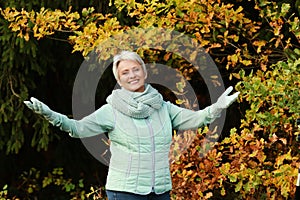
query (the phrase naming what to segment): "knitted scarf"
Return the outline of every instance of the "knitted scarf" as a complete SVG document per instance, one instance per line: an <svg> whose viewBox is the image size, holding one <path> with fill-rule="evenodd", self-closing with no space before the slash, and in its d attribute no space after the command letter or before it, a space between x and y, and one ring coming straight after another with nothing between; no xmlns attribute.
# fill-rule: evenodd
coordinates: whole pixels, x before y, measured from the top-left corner
<svg viewBox="0 0 300 200"><path fill-rule="evenodd" d="M111 95L107 97L107 103L117 110L126 115L135 118L146 118L150 116L154 111L160 109L162 105L163 101L162 95L155 89L149 84L145 84L145 91L140 93L141 92L132 92L125 89L124 88L120 89L114 90Z"/></svg>

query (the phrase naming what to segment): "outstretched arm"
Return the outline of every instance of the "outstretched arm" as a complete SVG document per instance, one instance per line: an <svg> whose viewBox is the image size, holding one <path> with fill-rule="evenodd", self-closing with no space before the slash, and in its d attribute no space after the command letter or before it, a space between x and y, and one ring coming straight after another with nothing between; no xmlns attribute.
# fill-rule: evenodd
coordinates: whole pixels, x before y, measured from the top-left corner
<svg viewBox="0 0 300 200"><path fill-rule="evenodd" d="M212 123L216 118L220 117L222 111L230 106L237 98L239 94L239 92L236 93L232 95L228 95L233 89L234 88L230 87L218 98L217 102L209 106L202 110L196 111L191 110L179 107L170 103L169 106L169 112L172 122L173 127L174 129L183 130L200 127L204 125Z"/></svg>
<svg viewBox="0 0 300 200"><path fill-rule="evenodd" d="M37 99L33 97L28 101L24 101L27 107L34 111L34 112L43 116L52 124L58 127L62 130L69 133L73 137L77 137L77 138L94 136L95 135L106 132L112 129L114 125L112 109L108 106L104 106L93 113L87 116L80 120L69 119L67 116L53 111L45 104Z"/></svg>

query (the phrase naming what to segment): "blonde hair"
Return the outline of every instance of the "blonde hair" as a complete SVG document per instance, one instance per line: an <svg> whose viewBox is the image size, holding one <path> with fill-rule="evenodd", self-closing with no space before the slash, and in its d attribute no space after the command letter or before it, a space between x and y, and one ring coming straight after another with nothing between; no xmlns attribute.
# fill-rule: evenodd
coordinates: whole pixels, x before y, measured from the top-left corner
<svg viewBox="0 0 300 200"><path fill-rule="evenodd" d="M141 65L146 77L147 75L146 67L144 61L142 59L137 53L129 51L122 51L121 53L114 56L113 61L113 73L116 80L119 81L118 70L119 69L117 69L120 62L124 60L130 60L138 62Z"/></svg>

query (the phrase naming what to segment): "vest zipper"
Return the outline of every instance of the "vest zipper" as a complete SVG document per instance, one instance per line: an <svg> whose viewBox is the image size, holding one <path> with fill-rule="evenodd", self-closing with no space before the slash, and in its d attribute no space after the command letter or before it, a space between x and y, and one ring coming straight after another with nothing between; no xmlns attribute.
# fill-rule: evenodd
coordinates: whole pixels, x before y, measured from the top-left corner
<svg viewBox="0 0 300 200"><path fill-rule="evenodd" d="M131 171L132 159L132 155L130 155L128 165L127 167L126 178L129 177Z"/></svg>
<svg viewBox="0 0 300 200"><path fill-rule="evenodd" d="M152 187L152 192L154 192L155 178L155 145L154 136L153 129L149 121L149 118L147 118L145 119L150 132L151 141L152 149L152 154L151 152L152 156L152 185L151 189Z"/></svg>

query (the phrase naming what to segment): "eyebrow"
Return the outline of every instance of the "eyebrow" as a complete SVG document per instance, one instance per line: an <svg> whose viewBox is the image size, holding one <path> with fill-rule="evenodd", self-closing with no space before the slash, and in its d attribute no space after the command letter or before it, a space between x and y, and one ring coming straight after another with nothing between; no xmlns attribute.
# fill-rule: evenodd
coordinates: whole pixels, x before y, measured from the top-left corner
<svg viewBox="0 0 300 200"><path fill-rule="evenodd" d="M135 65L131 68L134 69L142 67L141 68L143 67L140 65ZM126 71L130 70L126 67L126 68L121 70L121 71L125 71L128 70Z"/></svg>

